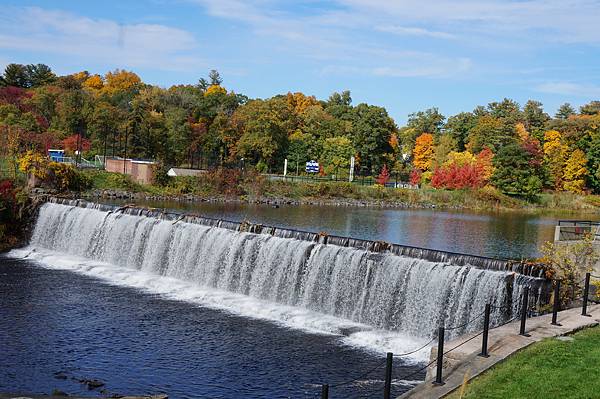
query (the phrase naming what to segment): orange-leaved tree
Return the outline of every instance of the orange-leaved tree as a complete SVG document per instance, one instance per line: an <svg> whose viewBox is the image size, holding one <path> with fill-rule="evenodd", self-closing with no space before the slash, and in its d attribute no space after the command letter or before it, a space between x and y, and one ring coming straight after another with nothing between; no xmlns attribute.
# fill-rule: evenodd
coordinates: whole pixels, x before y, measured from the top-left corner
<svg viewBox="0 0 600 399"><path fill-rule="evenodd" d="M434 152L434 138L432 134L424 133L416 138L415 145L413 151L413 165L418 169L422 171L430 170L432 164Z"/></svg>

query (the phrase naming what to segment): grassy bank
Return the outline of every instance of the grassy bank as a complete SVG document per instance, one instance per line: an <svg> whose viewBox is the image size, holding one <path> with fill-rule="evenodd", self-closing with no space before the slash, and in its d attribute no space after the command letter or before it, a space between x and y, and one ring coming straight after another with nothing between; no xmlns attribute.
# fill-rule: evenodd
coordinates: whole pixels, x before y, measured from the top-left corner
<svg viewBox="0 0 600 399"><path fill-rule="evenodd" d="M573 341L561 341L554 338L544 340L525 349L476 378L464 388L461 396L461 389L448 397L452 399L476 399L525 398L529 399L564 398L579 398L583 399L600 397L600 368L598 364L600 360L600 326L580 331L572 336Z"/></svg>
<svg viewBox="0 0 600 399"><path fill-rule="evenodd" d="M552 193L542 194L533 202L505 195L492 187L486 187L476 190L440 190L425 188L416 190L385 188L381 186L363 186L346 182L294 182L277 180L273 181L263 176L250 173L243 175L235 171L217 171L198 177L179 177L170 179L166 185L144 185L136 183L124 175L99 171L87 171L91 184L91 190L117 190L147 194L151 196L174 197L188 195L204 198L233 198L252 201L273 199L290 200L301 202L334 202L338 201L380 203L392 205L402 205L416 207L432 207L481 210L504 209L549 210L564 211L596 211L600 205L600 196L586 196L567 193Z"/></svg>

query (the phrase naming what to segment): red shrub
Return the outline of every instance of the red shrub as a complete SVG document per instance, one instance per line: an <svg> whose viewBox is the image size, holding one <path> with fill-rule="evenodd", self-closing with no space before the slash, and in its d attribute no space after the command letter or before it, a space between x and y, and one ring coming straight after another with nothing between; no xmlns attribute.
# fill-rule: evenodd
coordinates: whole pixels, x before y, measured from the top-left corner
<svg viewBox="0 0 600 399"><path fill-rule="evenodd" d="M483 178L483 171L481 166L477 164L466 164L462 166L452 165L442 167L435 170L432 178L431 185L435 188L460 189L469 188L478 188L485 185L485 181Z"/></svg>
<svg viewBox="0 0 600 399"><path fill-rule="evenodd" d="M410 184L415 185L419 185L421 181L422 174L421 170L417 169L413 169L410 174L410 179L409 177Z"/></svg>
<svg viewBox="0 0 600 399"><path fill-rule="evenodd" d="M390 177L390 174L386 164L384 165L379 175L376 180L378 184L385 186L385 184L389 181Z"/></svg>

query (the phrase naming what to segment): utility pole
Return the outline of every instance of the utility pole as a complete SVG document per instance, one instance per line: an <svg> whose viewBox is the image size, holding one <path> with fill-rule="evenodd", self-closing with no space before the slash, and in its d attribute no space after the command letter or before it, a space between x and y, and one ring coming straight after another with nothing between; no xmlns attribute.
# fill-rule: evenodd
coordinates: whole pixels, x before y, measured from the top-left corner
<svg viewBox="0 0 600 399"><path fill-rule="evenodd" d="M106 169L106 165L107 147L107 142L108 134L106 130L104 132L104 142L103 161L103 168Z"/></svg>
<svg viewBox="0 0 600 399"><path fill-rule="evenodd" d="M127 155L127 146L128 138L129 126L127 126L125 130L125 145L124 150L123 169L123 173L125 174L127 173L126 169Z"/></svg>

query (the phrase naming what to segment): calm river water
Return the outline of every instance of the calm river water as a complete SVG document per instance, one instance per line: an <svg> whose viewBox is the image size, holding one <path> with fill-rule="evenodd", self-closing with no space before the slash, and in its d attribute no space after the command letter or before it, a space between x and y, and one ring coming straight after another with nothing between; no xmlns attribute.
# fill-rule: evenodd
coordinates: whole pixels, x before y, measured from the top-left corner
<svg viewBox="0 0 600 399"><path fill-rule="evenodd" d="M389 208L293 205L282 205L278 208L262 204L218 203L194 203L139 201L139 205L199 213L204 216L238 221L243 220L270 225L317 232L323 231L336 235L373 240L382 240L393 243L490 257L511 258L531 258L539 256L539 249L545 241L552 241L554 236L554 227L559 219L571 219L600 220L600 215L591 213L543 213L536 214L514 211L479 212L473 211L446 211L431 209L393 209Z"/></svg>

